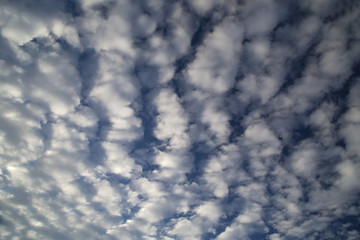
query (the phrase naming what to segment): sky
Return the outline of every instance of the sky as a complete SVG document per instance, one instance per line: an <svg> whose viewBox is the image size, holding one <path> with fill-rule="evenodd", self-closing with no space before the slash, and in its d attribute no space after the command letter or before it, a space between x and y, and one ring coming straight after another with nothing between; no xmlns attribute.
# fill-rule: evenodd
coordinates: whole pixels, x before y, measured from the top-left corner
<svg viewBox="0 0 360 240"><path fill-rule="evenodd" d="M356 0L308 0L298 1L276 0L19 0L0 0L0 238L4 239L173 240L231 240L360 239L360 2Z"/></svg>

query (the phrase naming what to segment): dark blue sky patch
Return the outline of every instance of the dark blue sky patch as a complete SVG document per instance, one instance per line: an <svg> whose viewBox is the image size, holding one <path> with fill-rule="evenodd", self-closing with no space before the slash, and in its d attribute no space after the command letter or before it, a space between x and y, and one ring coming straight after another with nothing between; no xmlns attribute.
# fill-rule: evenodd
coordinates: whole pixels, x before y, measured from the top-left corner
<svg viewBox="0 0 360 240"><path fill-rule="evenodd" d="M95 49L86 49L79 55L78 62L78 67L79 73L82 79L82 83L81 94L82 98L81 101L85 103L87 102L87 98L90 92L94 86L98 70L98 57L94 50Z"/></svg>
<svg viewBox="0 0 360 240"><path fill-rule="evenodd" d="M66 0L65 7L65 12L69 12L73 17L80 17L83 13L83 12L80 5L78 1L74 0Z"/></svg>

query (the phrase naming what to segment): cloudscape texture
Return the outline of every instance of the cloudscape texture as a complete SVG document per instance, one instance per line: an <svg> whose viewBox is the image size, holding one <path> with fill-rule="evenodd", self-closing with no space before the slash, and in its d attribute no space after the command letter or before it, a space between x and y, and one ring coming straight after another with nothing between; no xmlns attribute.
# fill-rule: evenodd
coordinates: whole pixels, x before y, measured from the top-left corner
<svg viewBox="0 0 360 240"><path fill-rule="evenodd" d="M356 0L307 0L297 1L275 0L0 0L0 239L22 239L187 240L206 239L227 240L360 239L360 2Z"/></svg>

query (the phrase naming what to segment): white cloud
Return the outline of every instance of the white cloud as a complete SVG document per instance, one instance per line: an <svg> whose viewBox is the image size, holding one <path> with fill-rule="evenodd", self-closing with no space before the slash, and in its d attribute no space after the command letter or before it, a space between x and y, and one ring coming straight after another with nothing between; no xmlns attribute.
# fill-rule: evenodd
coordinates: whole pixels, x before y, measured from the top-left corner
<svg viewBox="0 0 360 240"><path fill-rule="evenodd" d="M341 163L337 166L337 168L341 176L340 177L336 182L335 184L343 191L351 191L355 190L359 191L360 189L359 185L358 184L359 176L358 178L358 173L360 169L360 165L358 162L354 163L352 161L348 160Z"/></svg>
<svg viewBox="0 0 360 240"><path fill-rule="evenodd" d="M271 234L269 237L270 240L281 240L282 239L279 234L278 234L274 233L276 234Z"/></svg>
<svg viewBox="0 0 360 240"><path fill-rule="evenodd" d="M238 97L242 100L247 102L252 101L254 97L258 97L261 99L261 103L265 104L270 98L274 96L279 87L280 82L276 79L272 77L268 76L256 76L252 74L249 74L246 78L239 82L238 87L243 93Z"/></svg>
<svg viewBox="0 0 360 240"><path fill-rule="evenodd" d="M204 44L200 47L195 60L188 70L188 80L197 87L203 90L218 94L226 92L233 84L237 69L238 61L237 57L241 50L242 32L243 32L241 24L236 21L230 19L217 26L214 31L204 40Z"/></svg>
<svg viewBox="0 0 360 240"><path fill-rule="evenodd" d="M349 95L348 98L348 103L350 107L350 108L345 114L343 119L342 120L342 128L340 132L344 138L345 141L347 145L347 150L351 153L355 154L360 157L360 152L358 147L360 143L359 132L359 128L358 128L360 121L360 112L358 104L358 95L360 87L360 85L358 81L357 81L351 90Z"/></svg>
<svg viewBox="0 0 360 240"><path fill-rule="evenodd" d="M341 75L350 71L350 63L347 55L339 51L333 50L335 51L328 51L321 57L320 66L322 72L326 75L334 76Z"/></svg>
<svg viewBox="0 0 360 240"><path fill-rule="evenodd" d="M81 0L82 7L88 10L91 7L98 4L106 3L106 0Z"/></svg>
<svg viewBox="0 0 360 240"><path fill-rule="evenodd" d="M159 221L166 217L173 211L174 211L174 206L173 208L172 203L173 202L168 199L159 199L155 201L147 201L142 204L141 203L141 208L137 214L136 213L136 217L143 219L150 223L154 223Z"/></svg>
<svg viewBox="0 0 360 240"><path fill-rule="evenodd" d="M321 26L320 18L315 15L313 15L309 17L304 19L300 24L298 28L298 33L297 31L296 36L297 42L296 42L300 49L302 49L306 48L318 32Z"/></svg>
<svg viewBox="0 0 360 240"><path fill-rule="evenodd" d="M281 16L281 11L276 4L272 1L264 1L260 0L258 1L251 1L247 3L246 8L246 13L245 11L246 17L245 24L246 34L251 37L261 35L265 35L269 33L275 27Z"/></svg>
<svg viewBox="0 0 360 240"><path fill-rule="evenodd" d="M69 115L69 121L77 125L78 127L83 128L91 128L95 126L96 126L98 119L96 115L92 109L88 107L80 107L80 109L70 114Z"/></svg>
<svg viewBox="0 0 360 240"><path fill-rule="evenodd" d="M295 172L301 176L309 177L313 176L314 173L316 169L316 165L318 161L318 155L317 151L316 146L317 145L312 142L303 142L299 147L298 145L298 150L294 152L293 156L292 157L292 166Z"/></svg>
<svg viewBox="0 0 360 240"><path fill-rule="evenodd" d="M2 10L2 14L7 18L4 25L2 25L2 29L1 34L6 38L10 40L19 45L22 45L32 40L33 38L47 36L48 32L46 24L35 16L30 15L25 12L20 13L12 9L6 7Z"/></svg>
<svg viewBox="0 0 360 240"><path fill-rule="evenodd" d="M317 137L322 140L322 144L331 146L332 145L333 145L335 140L336 140L334 131L335 131L334 127L332 123L332 118L333 118L335 114L336 108L333 104L329 104L325 103L320 106L316 111L312 113L309 120L311 124L317 128L318 129L317 133Z"/></svg>
<svg viewBox="0 0 360 240"><path fill-rule="evenodd" d="M245 136L250 142L251 143L258 143L271 142L276 145L278 145L278 141L276 137L272 131L263 123L255 123L257 124L250 125L245 131Z"/></svg>
<svg viewBox="0 0 360 240"><path fill-rule="evenodd" d="M240 167L242 162L242 157L237 145L225 145L220 149L220 153L208 160L204 170L204 174L203 177L206 182L206 185L213 195L218 198L226 198L229 193L229 186L237 183L244 180L248 180L245 172L241 171Z"/></svg>
<svg viewBox="0 0 360 240"><path fill-rule="evenodd" d="M249 157L249 170L253 176L258 177L265 177L269 170L273 165L272 159L277 159L277 157L281 151L281 144L277 138L274 134L265 123L261 122L255 123L248 126L245 131L244 136L242 140Z"/></svg>
<svg viewBox="0 0 360 240"><path fill-rule="evenodd" d="M187 119L186 114L180 105L179 100L175 93L167 89L163 89L156 98L155 101L159 114L157 117L157 126L155 130L155 136L162 140L169 140L169 149L180 149L187 148L189 144L189 140L186 132L187 130Z"/></svg>
<svg viewBox="0 0 360 240"><path fill-rule="evenodd" d="M237 217L233 223L225 229L225 231L218 235L216 239L223 240L227 240L239 238L244 239L251 239L250 234L256 232L260 232L264 230L264 224L262 220L261 215L262 210L261 206L255 203L247 204L247 207L245 211Z"/></svg>
<svg viewBox="0 0 360 240"><path fill-rule="evenodd" d="M218 105L216 101L212 101L209 99L202 114L201 121L209 125L209 128L212 133L216 136L218 141L215 142L226 142L227 139L230 133L229 124L229 117L226 112L223 112Z"/></svg>
<svg viewBox="0 0 360 240"><path fill-rule="evenodd" d="M143 194L150 199L153 200L159 199L165 197L165 193L166 193L164 188L163 183L155 181L150 181L146 178L141 178L134 180L133 183L137 192Z"/></svg>
<svg viewBox="0 0 360 240"><path fill-rule="evenodd" d="M257 58L261 60L263 60L267 57L269 50L270 46L270 42L264 39L259 39L252 42L251 43L250 47L251 51L255 56Z"/></svg>
<svg viewBox="0 0 360 240"><path fill-rule="evenodd" d="M237 192L241 197L251 201L256 202L262 204L266 204L268 200L267 199L265 196L265 186L261 185L263 184L255 183L251 183L251 184L244 186L240 186L237 188Z"/></svg>
<svg viewBox="0 0 360 240"><path fill-rule="evenodd" d="M0 121L2 128L0 132L0 138L3 143L0 149L2 156L1 162L5 167L7 161L11 161L17 159L17 161L24 162L35 160L41 155L43 147L42 138L38 132L41 128L41 126L37 120L32 117L30 113L20 106L14 106L4 101L0 106L2 117L0 117Z"/></svg>
<svg viewBox="0 0 360 240"><path fill-rule="evenodd" d="M251 204L244 213L238 216L236 220L239 224L243 224L256 223L260 224L261 222L261 209L260 205L256 204Z"/></svg>
<svg viewBox="0 0 360 240"><path fill-rule="evenodd" d="M210 190L212 190L213 193L215 197L220 198L225 198L228 194L229 191L228 188L229 187L227 182L222 179L222 174L216 173L209 173L204 177Z"/></svg>
<svg viewBox="0 0 360 240"><path fill-rule="evenodd" d="M325 13L330 10L328 9L331 8L332 4L335 1L331 0L321 0L319 1L314 2L312 1L304 1L302 4L309 8L311 10L315 12L316 13Z"/></svg>
<svg viewBox="0 0 360 240"><path fill-rule="evenodd" d="M221 216L221 210L218 205L214 202L205 202L205 203L196 208L196 210L195 210L199 215L200 216L205 218L211 221L212 222L217 222L218 220Z"/></svg>
<svg viewBox="0 0 360 240"><path fill-rule="evenodd" d="M36 102L37 100L42 104L47 105L54 114L59 116L63 116L73 111L80 101L79 97L80 87L80 78L77 73L77 71L71 63L71 59L62 58L56 51L56 47L54 51L40 57L38 61L39 73L34 76L33 81L28 87L32 96Z"/></svg>
<svg viewBox="0 0 360 240"><path fill-rule="evenodd" d="M91 199L95 202L97 202L101 203L104 208L112 215L120 215L122 205L118 204L122 201L122 196L112 187L108 181L104 180L98 182L94 184L94 186L96 190L96 195Z"/></svg>
<svg viewBox="0 0 360 240"><path fill-rule="evenodd" d="M108 168L110 172L117 174L119 174L125 177L129 178L135 174L137 174L141 171L140 166L137 166L132 158L128 156L128 155L125 149L119 144L113 143L105 142L101 145L103 146L106 153L106 155L105 166Z"/></svg>
<svg viewBox="0 0 360 240"><path fill-rule="evenodd" d="M221 0L195 0L193 1L189 1L190 4L195 8L198 13L203 15L213 8L219 4L221 4L225 1Z"/></svg>
<svg viewBox="0 0 360 240"><path fill-rule="evenodd" d="M64 23L63 21L57 20L53 22L52 29L53 33L59 37L63 37L68 43L76 47L81 47L80 38L79 40L78 33L75 27L69 24Z"/></svg>
<svg viewBox="0 0 360 240"><path fill-rule="evenodd" d="M162 89L154 101L156 105L159 114L157 117L157 125L154 131L156 137L165 142L166 151L158 150L154 162L160 166L159 172L155 173L158 178L164 178L170 180L183 181L185 173L189 172L192 165L191 161L192 159L191 154L187 153L189 146L189 138L187 132L187 125L188 123L186 115L175 93L167 89Z"/></svg>
<svg viewBox="0 0 360 240"><path fill-rule="evenodd" d="M196 225L192 223L192 222L185 218L181 218L175 225L173 229L170 232L169 230L169 234L174 235L180 237L180 239L187 239L189 238L194 239L198 239L200 236L202 232L199 226Z"/></svg>

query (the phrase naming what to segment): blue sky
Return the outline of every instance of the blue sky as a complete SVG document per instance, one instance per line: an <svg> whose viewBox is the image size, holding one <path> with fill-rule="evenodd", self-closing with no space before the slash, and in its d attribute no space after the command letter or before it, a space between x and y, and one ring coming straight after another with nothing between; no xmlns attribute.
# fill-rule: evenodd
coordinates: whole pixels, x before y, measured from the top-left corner
<svg viewBox="0 0 360 240"><path fill-rule="evenodd" d="M118 0L68 0L60 1L38 0L1 0L0 8L0 239L65 239L148 240L215 239L219 240L254 239L282 240L303 239L360 239L360 178L360 7L358 1L314 0L295 1L275 0L240 1L236 0Z"/></svg>

